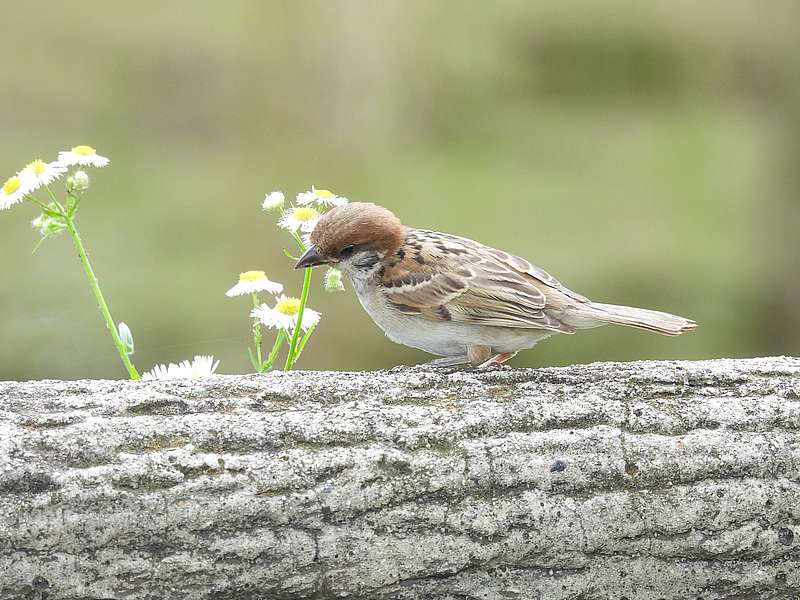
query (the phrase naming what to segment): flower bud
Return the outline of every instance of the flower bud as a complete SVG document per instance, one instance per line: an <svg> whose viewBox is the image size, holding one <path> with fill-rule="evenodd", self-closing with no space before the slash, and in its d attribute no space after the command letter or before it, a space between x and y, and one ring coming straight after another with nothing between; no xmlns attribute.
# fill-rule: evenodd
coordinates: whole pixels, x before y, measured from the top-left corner
<svg viewBox="0 0 800 600"><path fill-rule="evenodd" d="M42 214L40 214L40 215L31 221L31 226L35 229L39 229L40 231L45 222L46 217Z"/></svg>
<svg viewBox="0 0 800 600"><path fill-rule="evenodd" d="M80 169L68 177L66 181L66 187L69 194L73 196L78 196L83 194L89 187L90 183L90 179L87 173Z"/></svg>
<svg viewBox="0 0 800 600"><path fill-rule="evenodd" d="M342 273L338 268L331 267L326 272L324 278L324 286L327 292L345 291L345 288L342 281Z"/></svg>
<svg viewBox="0 0 800 600"><path fill-rule="evenodd" d="M283 193L279 191L274 191L270 193L265 195L265 198L262 204L262 209L268 211L278 210L283 208L285 199L285 197Z"/></svg>
<svg viewBox="0 0 800 600"><path fill-rule="evenodd" d="M123 321L118 324L118 330L119 336L124 345L126 354L130 355L134 354L134 342L132 333L130 329Z"/></svg>
<svg viewBox="0 0 800 600"><path fill-rule="evenodd" d="M34 229L38 230L40 234L44 237L57 234L67 228L62 218L53 217L45 214L40 214L39 216L32 220L31 224Z"/></svg>

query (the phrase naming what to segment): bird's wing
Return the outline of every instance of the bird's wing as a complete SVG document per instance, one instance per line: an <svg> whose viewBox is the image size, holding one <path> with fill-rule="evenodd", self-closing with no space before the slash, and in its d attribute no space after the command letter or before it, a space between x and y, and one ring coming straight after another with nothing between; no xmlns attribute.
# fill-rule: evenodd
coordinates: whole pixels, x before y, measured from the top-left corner
<svg viewBox="0 0 800 600"><path fill-rule="evenodd" d="M488 326L545 329L567 333L573 332L573 328L563 323L548 312L548 293L553 294L555 290L574 302L586 302L585 298L569 291L545 271L523 259L464 238L421 230L411 230L397 262L384 268L382 289L388 301L403 313L414 314L432 320L457 322Z"/></svg>

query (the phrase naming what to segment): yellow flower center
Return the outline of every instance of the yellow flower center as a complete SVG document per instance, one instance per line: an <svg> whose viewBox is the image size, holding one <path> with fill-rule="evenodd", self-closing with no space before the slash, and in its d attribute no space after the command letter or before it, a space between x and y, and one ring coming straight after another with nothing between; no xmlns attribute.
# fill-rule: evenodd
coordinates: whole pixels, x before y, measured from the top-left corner
<svg viewBox="0 0 800 600"><path fill-rule="evenodd" d="M240 273L239 278L239 282L254 282L259 280L266 279L265 271L249 271L247 272Z"/></svg>
<svg viewBox="0 0 800 600"><path fill-rule="evenodd" d="M11 176L5 183L2 189L3 193L7 195L10 195L14 193L20 188L21 184L19 177L15 176Z"/></svg>
<svg viewBox="0 0 800 600"><path fill-rule="evenodd" d="M298 313L300 305L300 299L293 297L285 297L277 302L275 309L279 312L285 315L292 316L296 315Z"/></svg>
<svg viewBox="0 0 800 600"><path fill-rule="evenodd" d="M315 195L318 199L327 199L335 197L335 194L328 190L323 189L319 190L315 189L314 191Z"/></svg>
<svg viewBox="0 0 800 600"><path fill-rule="evenodd" d="M297 221L304 222L312 220L318 216L317 210L311 207L296 207L293 212L293 216Z"/></svg>
<svg viewBox="0 0 800 600"><path fill-rule="evenodd" d="M47 164L42 161L37 159L26 165L26 169L30 170L34 175L39 176L43 174L47 169Z"/></svg>
<svg viewBox="0 0 800 600"><path fill-rule="evenodd" d="M71 151L76 154L87 156L96 154L96 150L90 146L84 145L79 145L72 148Z"/></svg>

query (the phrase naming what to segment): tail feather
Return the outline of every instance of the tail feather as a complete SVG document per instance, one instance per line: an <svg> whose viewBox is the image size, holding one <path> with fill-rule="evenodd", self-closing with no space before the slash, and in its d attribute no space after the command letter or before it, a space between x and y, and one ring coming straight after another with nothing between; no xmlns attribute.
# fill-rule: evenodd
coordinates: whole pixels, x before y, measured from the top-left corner
<svg viewBox="0 0 800 600"><path fill-rule="evenodd" d="M698 327L694 321L680 316L648 309L598 303L591 302L588 307L591 317L603 323L617 324L634 327L670 336L675 336Z"/></svg>

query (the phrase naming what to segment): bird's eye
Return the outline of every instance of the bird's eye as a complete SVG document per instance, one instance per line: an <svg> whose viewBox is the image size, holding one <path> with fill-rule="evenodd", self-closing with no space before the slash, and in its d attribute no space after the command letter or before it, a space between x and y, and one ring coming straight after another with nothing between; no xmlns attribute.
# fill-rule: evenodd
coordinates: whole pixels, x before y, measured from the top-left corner
<svg viewBox="0 0 800 600"><path fill-rule="evenodd" d="M355 247L354 245L350 245L343 248L339 251L339 255L342 257L347 257L353 254Z"/></svg>

